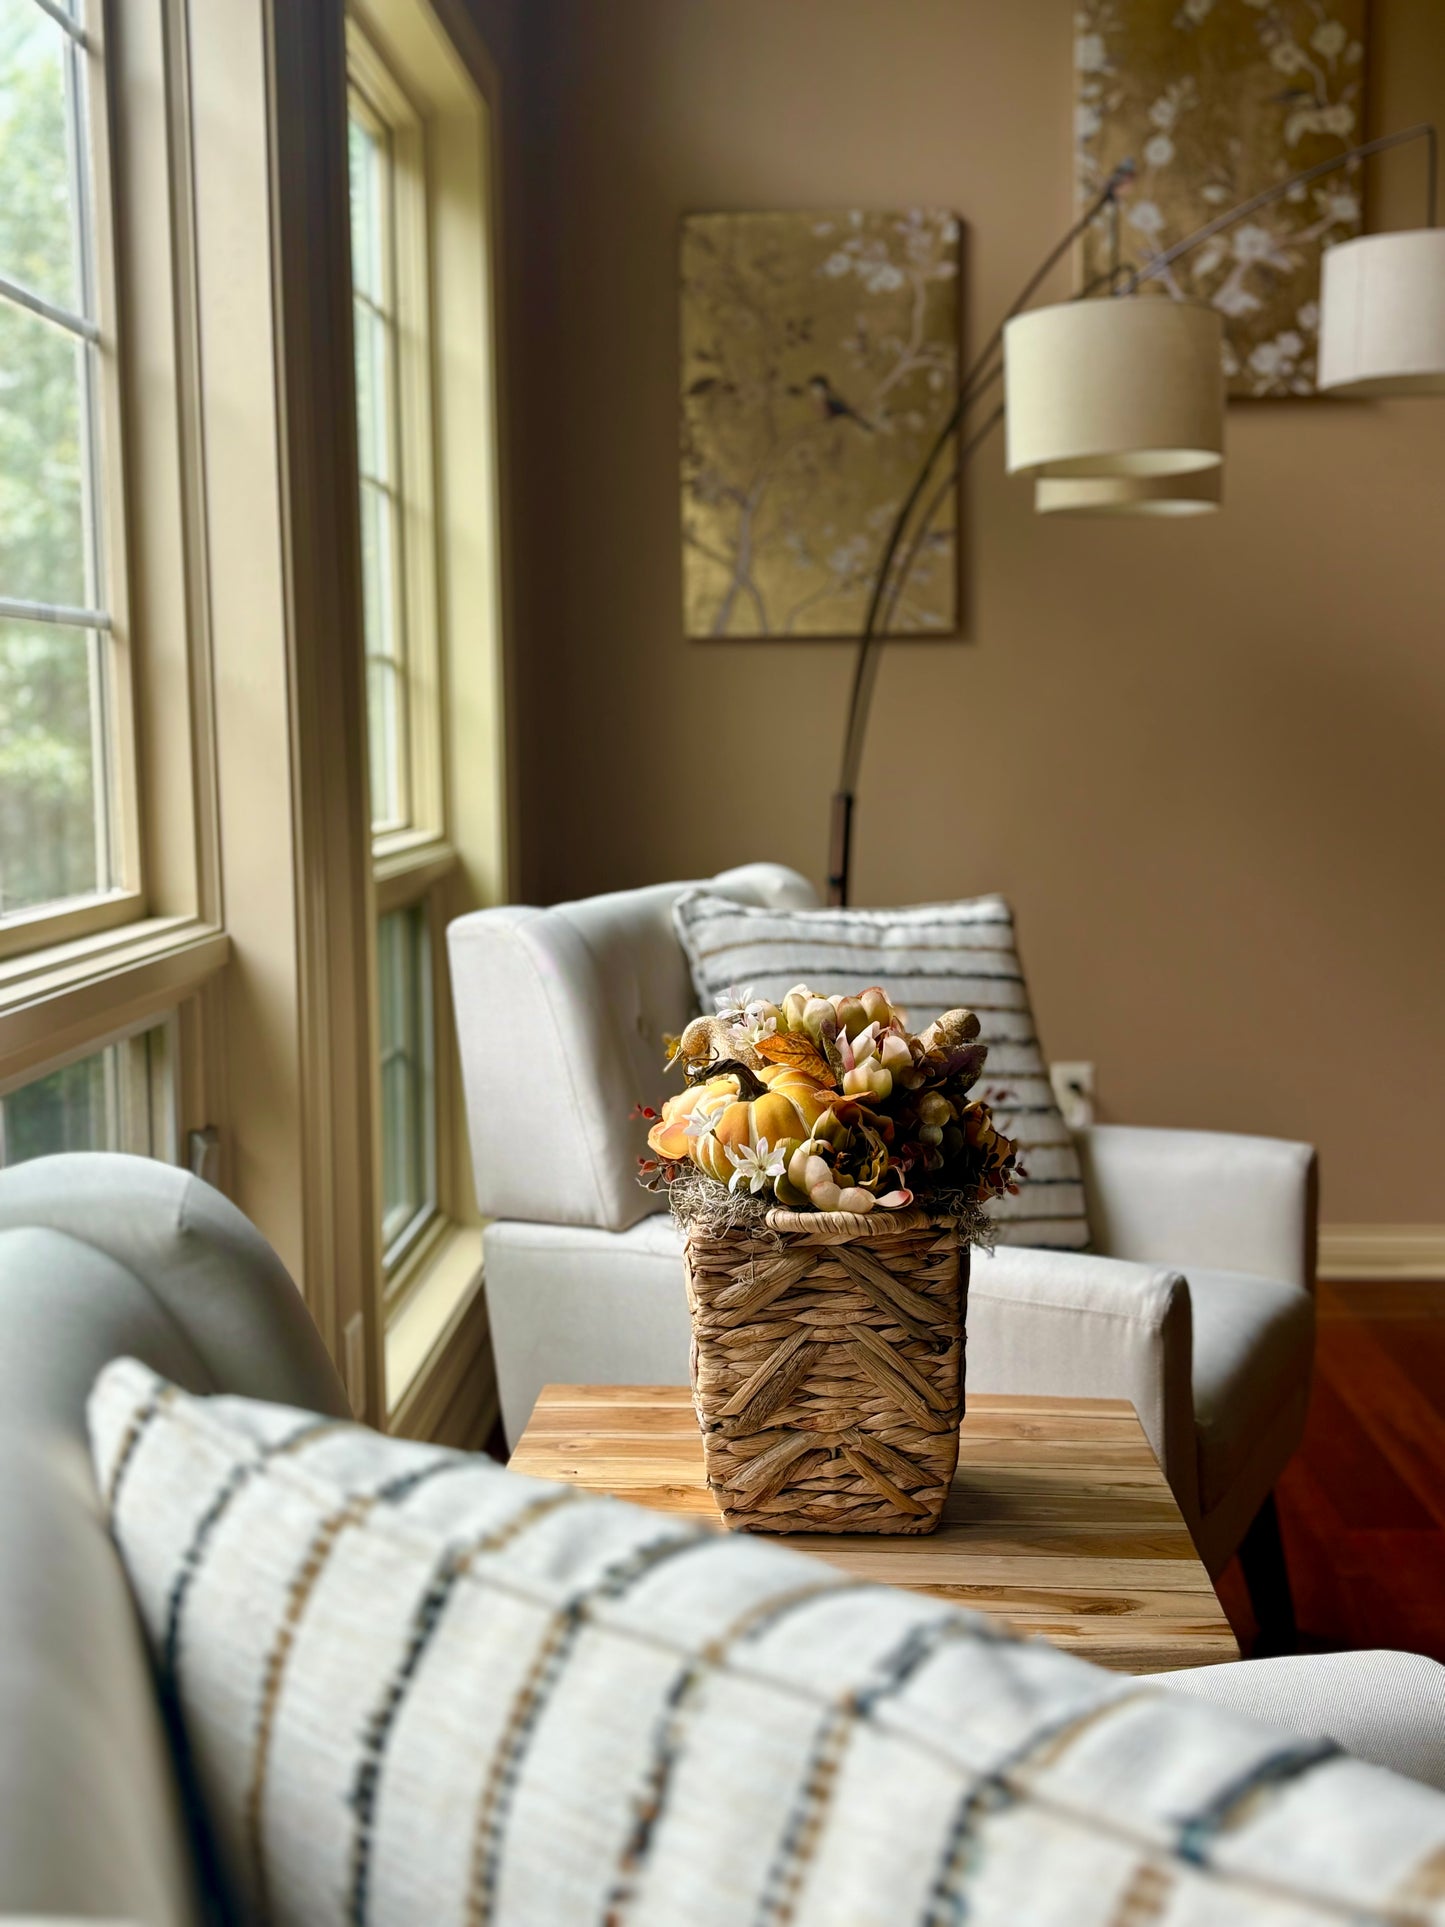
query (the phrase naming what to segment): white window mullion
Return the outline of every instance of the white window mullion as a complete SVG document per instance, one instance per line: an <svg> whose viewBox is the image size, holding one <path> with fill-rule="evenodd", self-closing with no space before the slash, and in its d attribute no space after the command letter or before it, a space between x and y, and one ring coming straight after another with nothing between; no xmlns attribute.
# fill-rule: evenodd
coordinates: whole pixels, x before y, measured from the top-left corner
<svg viewBox="0 0 1445 1927"><path fill-rule="evenodd" d="M69 35L73 42L82 47L88 46L89 42L83 27L67 7L54 0L32 0L35 5Z"/></svg>

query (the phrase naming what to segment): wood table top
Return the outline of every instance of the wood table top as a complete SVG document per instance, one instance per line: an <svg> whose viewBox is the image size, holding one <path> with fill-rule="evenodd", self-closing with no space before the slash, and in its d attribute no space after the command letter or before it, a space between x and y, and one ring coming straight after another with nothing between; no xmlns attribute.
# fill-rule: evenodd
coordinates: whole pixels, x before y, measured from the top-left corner
<svg viewBox="0 0 1445 1927"><path fill-rule="evenodd" d="M1234 1635L1132 1406L1127 1401L969 1394L958 1467L939 1530L928 1536L778 1534L779 1542L864 1578L925 1591L994 1617L1111 1669L1137 1675L1238 1659ZM546 1385L510 1461L511 1469L722 1526L704 1477L701 1437L686 1387Z"/></svg>

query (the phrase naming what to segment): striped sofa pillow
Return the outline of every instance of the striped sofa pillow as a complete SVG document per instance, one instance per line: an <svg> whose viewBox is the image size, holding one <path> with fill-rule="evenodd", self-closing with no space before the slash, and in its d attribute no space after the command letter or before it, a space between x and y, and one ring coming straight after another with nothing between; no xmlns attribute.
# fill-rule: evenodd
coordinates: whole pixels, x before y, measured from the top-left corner
<svg viewBox="0 0 1445 1927"><path fill-rule="evenodd" d="M117 1361L98 1380L88 1415L96 1474L175 1720L180 1755L228 1918L290 1927L782 1927L928 1927L1230 1922L1231 1927L1301 1927L1350 1919L1445 1927L1445 1797L1340 1756L1022 1640L917 1591L861 1584L802 1554L510 1474L489 1461L238 1398L191 1398L133 1361Z"/></svg>
<svg viewBox="0 0 1445 1927"><path fill-rule="evenodd" d="M800 981L826 996L878 983L907 1011L910 1027L918 1032L945 1010L967 1005L978 1014L989 1053L980 1092L990 1100L999 1127L1019 1144L1024 1177L1017 1196L1000 1198L990 1208L1000 1244L1085 1249L1090 1236L1078 1153L1057 1104L1037 1035L1008 905L1002 896L893 909L756 909L695 889L679 896L672 915L703 1011L739 987L776 1003Z"/></svg>

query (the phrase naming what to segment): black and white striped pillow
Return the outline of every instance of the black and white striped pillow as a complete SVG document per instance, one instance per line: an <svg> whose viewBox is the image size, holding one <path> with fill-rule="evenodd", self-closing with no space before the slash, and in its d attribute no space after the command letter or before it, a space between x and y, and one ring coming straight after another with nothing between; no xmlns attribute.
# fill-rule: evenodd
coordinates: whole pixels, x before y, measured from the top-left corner
<svg viewBox="0 0 1445 1927"><path fill-rule="evenodd" d="M891 909L761 909L745 906L700 890L684 893L674 905L674 921L702 1008L708 1012L734 987L775 1002L801 981L825 996L878 984L907 1011L910 1027L918 1032L945 1010L965 1005L978 1013L990 1052L980 1092L991 1101L999 1127L1019 1144L1024 1177L1017 1196L1000 1199L991 1209L1002 1244L1074 1249L1088 1247L1089 1230L1078 1154L1053 1094L1019 960L1011 910L1002 896Z"/></svg>

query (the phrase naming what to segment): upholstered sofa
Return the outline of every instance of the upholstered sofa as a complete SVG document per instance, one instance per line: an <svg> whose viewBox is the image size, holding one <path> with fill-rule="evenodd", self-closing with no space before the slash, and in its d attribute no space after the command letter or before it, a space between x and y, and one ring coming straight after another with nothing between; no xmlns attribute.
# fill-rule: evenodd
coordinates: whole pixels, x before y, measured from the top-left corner
<svg viewBox="0 0 1445 1927"><path fill-rule="evenodd" d="M627 1118L635 1103L659 1105L668 1088L660 1039L681 1030L697 1005L670 911L684 884L663 884L540 909L514 906L469 915L450 926L449 945L478 1202L486 1216L486 1285L506 1432L515 1440L543 1382L680 1383L687 1377L689 1336L678 1239L662 1204L635 1180L642 1131ZM1091 1253L1005 1248L975 1261L968 1316L968 1384L981 1391L1125 1397L1133 1402L1211 1573L1217 1574L1263 1512L1249 1567L1253 1590L1282 1576L1272 1524L1271 1488L1303 1434L1314 1344L1315 1158L1310 1146L1257 1137L1100 1124L1078 1133L1095 1246ZM747 903L808 909L818 901L810 883L792 870L762 862L710 879L709 891Z"/></svg>
<svg viewBox="0 0 1445 1927"><path fill-rule="evenodd" d="M0 1607L0 1915L45 1919L103 1918L140 1927L174 1927L201 1921L195 1846L179 1797L170 1737L126 1578L105 1528L83 1439L85 1402L96 1373L114 1356L129 1354L193 1393L237 1392L342 1416L344 1392L285 1270L261 1237L227 1201L194 1178L150 1161L84 1154L51 1159L0 1174ZM1445 1669L1407 1655L1371 1654L1214 1667L1163 1684L1270 1717L1282 1734L1328 1734L1357 1755L1434 1785L1445 1785Z"/></svg>

